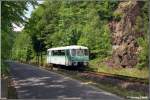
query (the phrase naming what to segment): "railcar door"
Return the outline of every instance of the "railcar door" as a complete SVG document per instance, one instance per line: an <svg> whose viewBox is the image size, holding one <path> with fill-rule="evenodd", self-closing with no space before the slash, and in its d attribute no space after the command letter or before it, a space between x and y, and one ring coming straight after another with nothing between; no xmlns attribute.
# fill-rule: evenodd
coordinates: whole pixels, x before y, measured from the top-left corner
<svg viewBox="0 0 150 100"><path fill-rule="evenodd" d="M66 50L65 51L65 56L66 54L65 61L65 65L68 66L70 65L71 61L70 50L68 49Z"/></svg>

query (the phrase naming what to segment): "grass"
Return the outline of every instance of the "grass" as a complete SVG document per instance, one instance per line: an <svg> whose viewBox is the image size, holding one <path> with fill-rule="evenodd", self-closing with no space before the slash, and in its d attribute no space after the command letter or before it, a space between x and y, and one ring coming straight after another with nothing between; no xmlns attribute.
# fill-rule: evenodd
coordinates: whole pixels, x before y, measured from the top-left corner
<svg viewBox="0 0 150 100"><path fill-rule="evenodd" d="M7 63L3 61L1 63L1 76L3 77L7 77L9 74L9 67Z"/></svg>
<svg viewBox="0 0 150 100"><path fill-rule="evenodd" d="M144 78L148 79L149 75L149 71L148 67L146 68L144 68L140 70L139 69L135 67L136 68L127 68L113 67L108 67L108 66L101 63L103 61L99 58L95 59L90 61L90 66L88 66L92 69L94 69L94 71L101 72L109 73L114 74L120 75L129 76L140 78Z"/></svg>

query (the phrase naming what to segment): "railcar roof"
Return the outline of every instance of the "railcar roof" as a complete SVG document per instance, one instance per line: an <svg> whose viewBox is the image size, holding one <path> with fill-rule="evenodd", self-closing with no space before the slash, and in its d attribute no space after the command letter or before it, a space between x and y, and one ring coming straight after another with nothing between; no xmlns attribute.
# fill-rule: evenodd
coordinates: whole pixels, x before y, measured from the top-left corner
<svg viewBox="0 0 150 100"><path fill-rule="evenodd" d="M47 49L49 50L47 51L52 50L57 50L70 49L89 49L87 47L83 46L75 45L71 45L73 46L69 46L59 47Z"/></svg>

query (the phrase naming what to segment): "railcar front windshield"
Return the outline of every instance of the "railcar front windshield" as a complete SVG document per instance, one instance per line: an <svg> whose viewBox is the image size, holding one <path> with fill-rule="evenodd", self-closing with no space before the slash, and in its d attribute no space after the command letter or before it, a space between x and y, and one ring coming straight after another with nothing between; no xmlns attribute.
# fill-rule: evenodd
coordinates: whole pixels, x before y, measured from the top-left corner
<svg viewBox="0 0 150 100"><path fill-rule="evenodd" d="M71 55L74 56L88 56L89 54L89 53L88 49L72 49L71 51Z"/></svg>

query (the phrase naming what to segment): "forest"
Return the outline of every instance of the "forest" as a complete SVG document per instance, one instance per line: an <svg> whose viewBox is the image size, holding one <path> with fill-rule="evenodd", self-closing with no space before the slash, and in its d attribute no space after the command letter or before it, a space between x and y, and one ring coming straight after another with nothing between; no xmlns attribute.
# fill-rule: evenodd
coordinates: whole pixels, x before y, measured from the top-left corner
<svg viewBox="0 0 150 100"><path fill-rule="evenodd" d="M9 59L24 62L36 63L37 64L44 65L45 63L47 51L48 48L63 46L74 45L78 45L87 46L90 51L90 62L94 62L95 66L99 63L105 64L112 67L131 68L143 69L148 68L148 21L149 23L148 14L148 1L137 1L133 0L125 1L108 0L96 1L89 1L61 0L45 0L43 4L38 4L34 1L14 2L9 1L5 2L2 2L1 24L2 40L2 44L1 49L2 53L2 73L6 71L8 67L6 67L5 60ZM38 5L32 13L30 18L25 18L25 9L27 12L27 5L29 4L33 6ZM20 32L13 31L13 23L20 25L20 24L24 25L24 29Z"/></svg>

